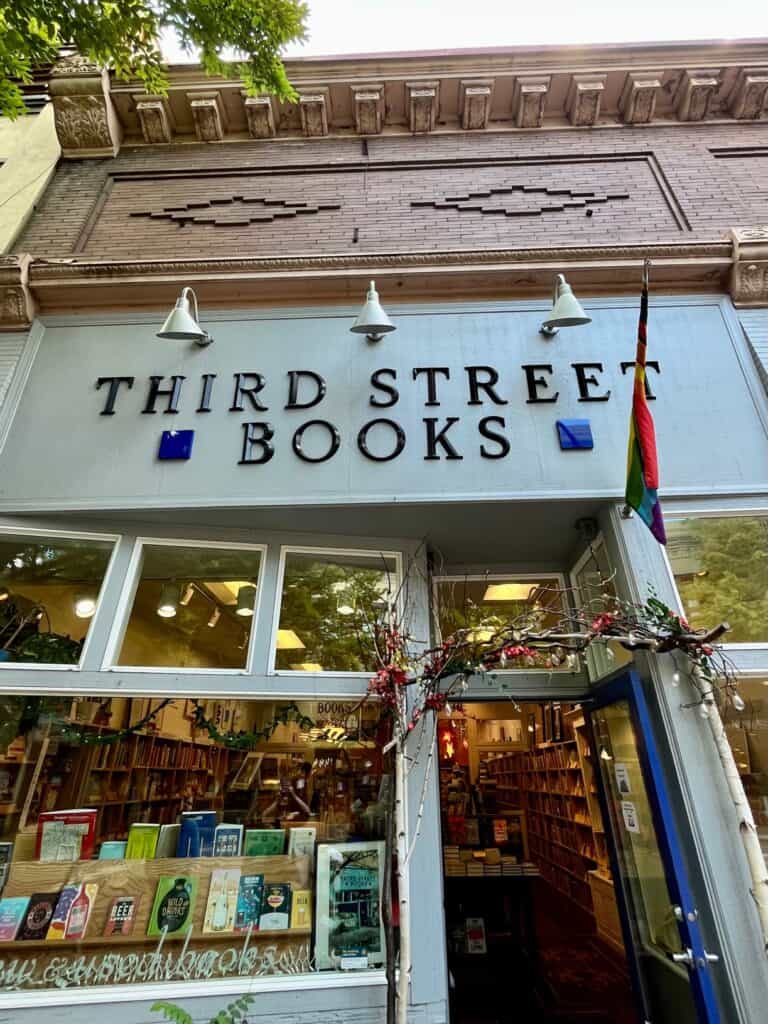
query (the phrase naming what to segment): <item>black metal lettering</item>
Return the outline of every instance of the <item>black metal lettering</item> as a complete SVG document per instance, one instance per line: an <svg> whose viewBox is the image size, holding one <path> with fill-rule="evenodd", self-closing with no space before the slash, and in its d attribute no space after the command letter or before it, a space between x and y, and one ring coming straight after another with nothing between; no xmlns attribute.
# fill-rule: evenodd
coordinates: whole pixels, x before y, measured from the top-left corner
<svg viewBox="0 0 768 1024"><path fill-rule="evenodd" d="M489 459L497 459L502 458L509 454L511 446L509 441L505 436L490 429L489 424L495 424L503 428L505 427L505 421L503 417L497 416L491 416L483 418L479 423L478 427L480 434L487 439L493 441L498 444L500 450L496 451L490 451L486 448L485 444L481 444L480 449L481 457Z"/></svg>
<svg viewBox="0 0 768 1024"><path fill-rule="evenodd" d="M554 395L547 397L539 397L537 388L549 388L549 382L543 376L536 376L536 371L545 371L550 374L554 372L551 364L523 364L521 368L523 369L526 375L526 381L528 394L528 398L525 404L542 403L555 403L559 396L559 392L555 392Z"/></svg>
<svg viewBox="0 0 768 1024"><path fill-rule="evenodd" d="M589 391L589 386L597 386L601 383L594 374L587 374L586 370L595 370L601 373L603 372L603 367L602 363L572 363L571 366L575 370L579 393L579 402L601 402L608 401L611 393L610 389L602 395L592 395Z"/></svg>
<svg viewBox="0 0 768 1024"><path fill-rule="evenodd" d="M328 460L334 456L340 447L340 434L334 425L324 420L311 420L301 425L294 433L292 443L294 453L305 462L314 463L320 463ZM304 453L302 446L304 431L315 426L320 426L326 429L330 437L330 447L326 453L318 457L312 457Z"/></svg>
<svg viewBox="0 0 768 1024"><path fill-rule="evenodd" d="M380 462L391 461L400 455L406 446L406 436L400 424L389 419L381 418L368 421L359 432L357 440L358 447L362 454L373 461ZM376 455L371 452L367 444L369 430L378 425L384 425L392 429L395 435L395 446L391 452L385 455Z"/></svg>
<svg viewBox="0 0 768 1024"><path fill-rule="evenodd" d="M320 403L326 394L326 384L325 379L314 371L306 370L293 370L288 372L289 384L289 396L285 409L308 409ZM314 383L316 390L314 396L302 402L299 401L299 387L302 379L306 379Z"/></svg>
<svg viewBox="0 0 768 1024"><path fill-rule="evenodd" d="M467 405L483 405L483 400L480 396L480 392L484 391L491 401L498 405L508 404L507 400L499 397L494 388L499 379L499 375L495 368L488 366L466 366L465 369L468 375L470 398ZM478 379L479 374L487 374L487 379L483 381Z"/></svg>
<svg viewBox="0 0 768 1024"><path fill-rule="evenodd" d="M121 384L125 383L130 390L133 386L135 378L132 376L125 376L123 377L98 377L96 384L96 390L100 389L105 383L109 383L109 388L106 401L103 409L101 410L100 415L115 415L115 403Z"/></svg>
<svg viewBox="0 0 768 1024"><path fill-rule="evenodd" d="M255 411L267 411L267 407L257 398L258 393L264 388L266 382L264 377L258 373L234 373L235 385L233 399L230 411L244 411L243 398L247 397ZM246 378L255 382L249 386L245 384Z"/></svg>
<svg viewBox="0 0 768 1024"><path fill-rule="evenodd" d="M645 395L648 400L655 400L656 397L651 390L647 373L645 379ZM623 361L620 364L622 374L625 375L627 370L635 367L635 361ZM660 369L659 362L655 360L646 360L646 368L653 368L660 375Z"/></svg>
<svg viewBox="0 0 768 1024"><path fill-rule="evenodd" d="M263 464L271 460L274 454L274 447L271 443L274 436L274 430L270 423L263 422L247 422L242 424L243 432L243 442L242 455L238 464L242 465L249 464ZM261 450L258 456L254 457L253 452L259 446Z"/></svg>
<svg viewBox="0 0 768 1024"><path fill-rule="evenodd" d="M200 404L196 411L199 413L211 412L211 408L210 404L211 400L213 386L213 382L216 378L218 374L210 373L206 373L201 376L203 384L201 393Z"/></svg>
<svg viewBox="0 0 768 1024"><path fill-rule="evenodd" d="M446 379L450 379L450 371L448 367L420 367L412 369L413 379L415 382L421 374L426 374L427 378L427 400L424 404L427 406L439 406L440 404L437 395L437 374L443 375Z"/></svg>
<svg viewBox="0 0 768 1024"><path fill-rule="evenodd" d="M455 449L449 439L445 436L449 428L455 423L459 422L459 417L447 417L444 425L438 433L436 429L438 418L424 418L427 430L427 453L424 457L425 460L439 460L440 456L437 452L437 446L441 445L447 460L459 460L464 458Z"/></svg>
<svg viewBox="0 0 768 1024"><path fill-rule="evenodd" d="M390 384L386 383L381 380L382 375L386 375L391 376L394 381L397 377L397 370L390 368L381 368L372 374L370 380L371 385L388 396L386 400L378 399L372 394L369 399L371 405L375 407L387 408L396 404L399 399L399 392L397 388Z"/></svg>
<svg viewBox="0 0 768 1024"><path fill-rule="evenodd" d="M162 388L161 384L165 377L154 375L149 377L150 387L145 406L141 414L153 414L157 411L155 407L156 402L159 397L168 397L168 402L163 414L178 414L178 403L180 398L182 382L186 379L184 375L174 375L169 378L173 384L168 388Z"/></svg>

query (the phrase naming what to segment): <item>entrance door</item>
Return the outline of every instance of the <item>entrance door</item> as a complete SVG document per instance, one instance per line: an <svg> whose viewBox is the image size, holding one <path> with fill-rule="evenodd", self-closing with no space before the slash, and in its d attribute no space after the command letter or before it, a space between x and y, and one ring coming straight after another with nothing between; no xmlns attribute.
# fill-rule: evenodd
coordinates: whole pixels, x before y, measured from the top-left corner
<svg viewBox="0 0 768 1024"><path fill-rule="evenodd" d="M636 978L648 1024L716 1024L720 1020L710 975L718 957L705 949L698 914L691 892L650 723L649 711L638 675L629 671L598 689L588 708L594 742L596 776L601 780L603 811L613 839L612 868L628 956Z"/></svg>

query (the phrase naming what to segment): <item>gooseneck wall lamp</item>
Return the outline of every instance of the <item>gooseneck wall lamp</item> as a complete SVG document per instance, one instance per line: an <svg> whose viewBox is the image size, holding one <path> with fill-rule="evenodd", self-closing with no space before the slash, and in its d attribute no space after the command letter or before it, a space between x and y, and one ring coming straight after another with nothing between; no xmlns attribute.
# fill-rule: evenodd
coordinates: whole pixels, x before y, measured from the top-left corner
<svg viewBox="0 0 768 1024"><path fill-rule="evenodd" d="M549 316L545 319L540 328L540 333L552 338L561 327L579 326L589 324L591 320L575 297L571 288L562 274L558 274L555 281L552 310Z"/></svg>
<svg viewBox="0 0 768 1024"><path fill-rule="evenodd" d="M353 333L365 334L369 342L379 342L386 333L393 332L396 328L380 305L378 294L375 287L375 282L371 281L366 297L366 300L354 324L350 329Z"/></svg>
<svg viewBox="0 0 768 1024"><path fill-rule="evenodd" d="M170 312L157 336L162 339L178 340L195 342L198 346L207 346L214 340L212 336L200 326L197 298L193 289L187 286L183 288L180 296L177 300L174 309ZM191 307L195 308L193 316Z"/></svg>

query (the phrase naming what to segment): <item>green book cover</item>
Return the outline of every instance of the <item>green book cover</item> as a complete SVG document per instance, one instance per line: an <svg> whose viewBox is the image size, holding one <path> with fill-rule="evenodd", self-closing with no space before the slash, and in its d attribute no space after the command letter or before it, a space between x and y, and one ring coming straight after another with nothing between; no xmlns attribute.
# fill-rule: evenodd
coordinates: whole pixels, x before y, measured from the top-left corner
<svg viewBox="0 0 768 1024"><path fill-rule="evenodd" d="M133 823L130 827L125 854L125 859L132 859L145 860L154 859L160 830L160 824Z"/></svg>
<svg viewBox="0 0 768 1024"><path fill-rule="evenodd" d="M245 840L243 854L247 856L264 856L283 855L285 847L285 829L247 829L245 833Z"/></svg>
<svg viewBox="0 0 768 1024"><path fill-rule="evenodd" d="M153 904L148 923L147 935L151 937L160 937L167 928L167 938L182 937L190 930L197 892L198 881L196 876L163 876L159 878Z"/></svg>

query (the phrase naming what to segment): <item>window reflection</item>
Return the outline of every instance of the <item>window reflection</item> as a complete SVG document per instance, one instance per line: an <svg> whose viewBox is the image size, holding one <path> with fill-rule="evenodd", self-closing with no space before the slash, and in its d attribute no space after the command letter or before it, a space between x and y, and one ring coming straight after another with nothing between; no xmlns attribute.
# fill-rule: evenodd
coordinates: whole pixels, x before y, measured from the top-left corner
<svg viewBox="0 0 768 1024"><path fill-rule="evenodd" d="M118 665L207 669L242 669L246 668L251 627L256 601L261 553L257 550L147 544L143 546L139 578L118 661Z"/></svg>
<svg viewBox="0 0 768 1024"><path fill-rule="evenodd" d="M397 564L395 556L377 553L331 555L289 552L286 557L276 648L276 669L299 671L372 671L378 666L372 637L374 625L397 596Z"/></svg>
<svg viewBox="0 0 768 1024"><path fill-rule="evenodd" d="M113 546L113 542L87 539L0 534L0 661L57 664L77 664L96 609Z"/></svg>

